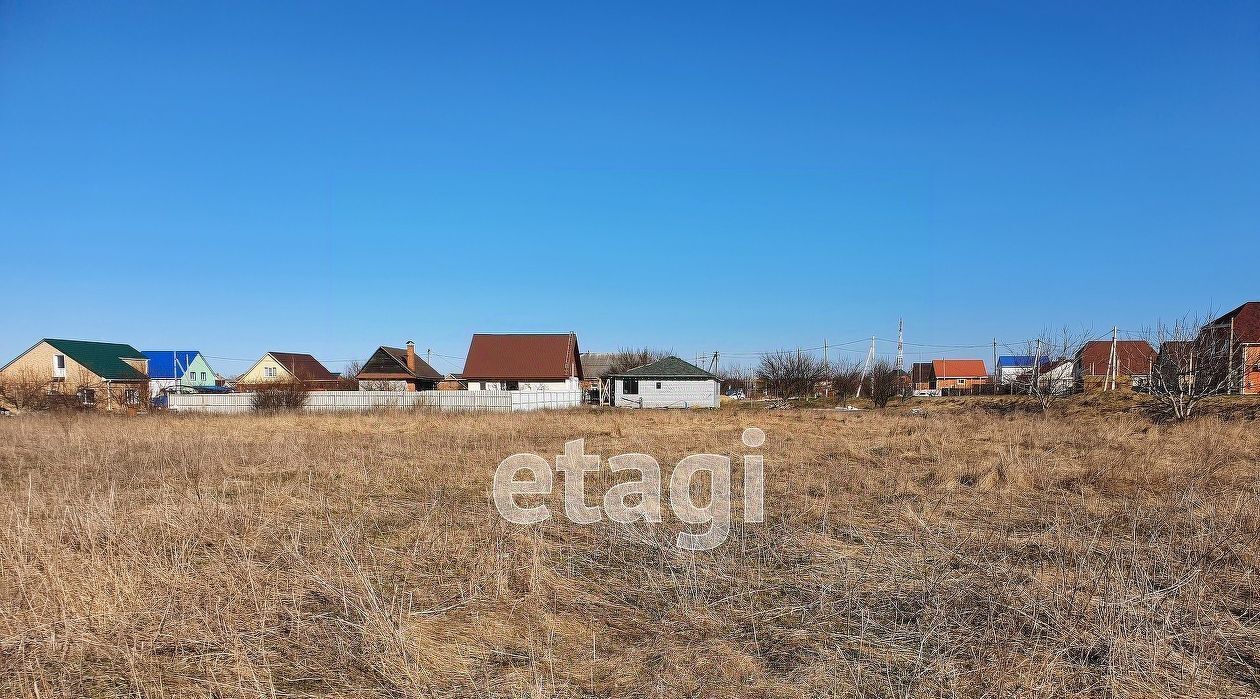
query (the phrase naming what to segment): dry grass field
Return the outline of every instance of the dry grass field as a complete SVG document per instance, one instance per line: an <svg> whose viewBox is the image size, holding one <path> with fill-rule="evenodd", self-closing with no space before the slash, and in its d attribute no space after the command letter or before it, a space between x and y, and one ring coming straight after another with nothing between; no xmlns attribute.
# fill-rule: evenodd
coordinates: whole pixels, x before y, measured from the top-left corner
<svg viewBox="0 0 1260 699"><path fill-rule="evenodd" d="M0 697L396 697L1235 696L1260 694L1260 432L1254 420L1209 417L1183 425L1155 425L1139 415L1059 412L1046 416L954 408L928 414L817 411L589 412L502 415L382 414L345 416L195 417L24 416L0 420ZM666 469L691 452L743 455L742 428L765 429L767 522L735 525L727 543L712 552L691 553L673 546L680 523L575 525L560 517L533 527L503 524L488 497L493 469L516 451L555 456L567 439L585 437L589 454L648 453ZM586 486L601 495L613 481L606 471Z"/></svg>

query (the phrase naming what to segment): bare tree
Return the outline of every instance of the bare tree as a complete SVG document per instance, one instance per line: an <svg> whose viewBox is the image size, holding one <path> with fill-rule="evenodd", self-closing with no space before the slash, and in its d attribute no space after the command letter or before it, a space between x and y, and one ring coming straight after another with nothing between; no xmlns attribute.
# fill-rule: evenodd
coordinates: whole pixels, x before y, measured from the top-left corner
<svg viewBox="0 0 1260 699"><path fill-rule="evenodd" d="M1075 391L1074 363L1076 355L1092 335L1086 330L1073 330L1065 326L1057 331L1045 330L1038 337L1028 341L1022 349L1033 361L1028 370L1013 378L1009 386L1012 393L1026 395L1044 412L1057 400L1069 396Z"/></svg>
<svg viewBox="0 0 1260 699"><path fill-rule="evenodd" d="M857 392L858 388L862 381L861 367L856 363L842 358L830 366L831 374L830 379L832 391L837 398L840 405L845 405Z"/></svg>
<svg viewBox="0 0 1260 699"><path fill-rule="evenodd" d="M672 351L643 347L641 348L622 348L615 352L610 363L609 373L614 374L648 364L672 355Z"/></svg>
<svg viewBox="0 0 1260 699"><path fill-rule="evenodd" d="M885 408L890 400L903 392L904 372L896 369L893 363L886 359L877 359L870 365L870 374L867 380L871 398L877 408Z"/></svg>
<svg viewBox="0 0 1260 699"><path fill-rule="evenodd" d="M1149 378L1148 390L1152 398L1151 408L1154 415L1162 419L1183 420L1190 418L1197 406L1203 399L1229 392L1231 344L1228 335L1206 327L1200 319L1188 316L1171 324L1160 323L1154 330L1144 333L1148 342L1158 347L1158 354Z"/></svg>
<svg viewBox="0 0 1260 699"><path fill-rule="evenodd" d="M722 368L718 372L722 392L728 394L734 391L743 391L745 396L751 398L754 385L755 372L751 369L741 365L736 365Z"/></svg>
<svg viewBox="0 0 1260 699"><path fill-rule="evenodd" d="M768 393L778 398L811 397L818 383L829 379L827 369L821 359L797 350L773 352L762 356L757 371L757 376L764 384Z"/></svg>

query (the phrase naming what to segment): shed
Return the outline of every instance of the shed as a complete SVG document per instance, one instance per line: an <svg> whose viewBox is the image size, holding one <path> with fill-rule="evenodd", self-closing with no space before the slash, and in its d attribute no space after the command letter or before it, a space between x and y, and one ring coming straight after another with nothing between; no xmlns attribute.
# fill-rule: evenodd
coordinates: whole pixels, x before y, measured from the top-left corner
<svg viewBox="0 0 1260 699"><path fill-rule="evenodd" d="M616 407L637 408L717 408L720 403L720 381L716 376L675 356L669 356L651 363L610 376L613 384L612 403Z"/></svg>

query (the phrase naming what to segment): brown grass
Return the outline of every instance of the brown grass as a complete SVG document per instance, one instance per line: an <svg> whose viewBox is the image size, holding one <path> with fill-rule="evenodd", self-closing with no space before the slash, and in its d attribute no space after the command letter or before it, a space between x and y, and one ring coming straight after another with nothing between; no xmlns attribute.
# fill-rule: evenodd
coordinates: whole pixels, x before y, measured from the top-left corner
<svg viewBox="0 0 1260 699"><path fill-rule="evenodd" d="M920 417L900 413L724 412L584 412L512 415L415 415L182 417L34 416L0 419L0 697L493 696L1234 696L1260 693L1260 433L1254 422L1207 420L1157 427L1135 415L1051 416L946 410ZM502 524L488 498L492 470L515 451L558 455L566 438L586 437L588 453L648 452L667 467L696 450L741 455L740 430L752 424L767 430L767 523L735 525L729 542L711 553L687 553L672 546L679 524L577 526L557 518L535 528ZM601 495L611 481L604 472L587 490Z"/></svg>

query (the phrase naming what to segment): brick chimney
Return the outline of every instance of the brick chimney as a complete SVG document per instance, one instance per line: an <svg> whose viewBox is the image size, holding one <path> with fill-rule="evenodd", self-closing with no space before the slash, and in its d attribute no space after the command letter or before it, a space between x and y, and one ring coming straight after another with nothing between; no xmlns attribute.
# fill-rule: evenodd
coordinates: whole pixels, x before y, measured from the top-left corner
<svg viewBox="0 0 1260 699"><path fill-rule="evenodd" d="M408 369L414 374L416 367L415 345L413 341L408 340L406 344L406 361Z"/></svg>

